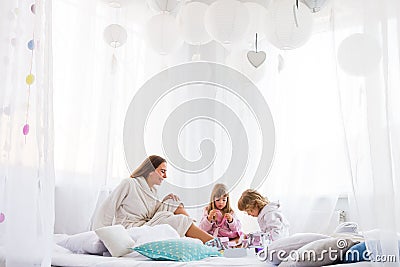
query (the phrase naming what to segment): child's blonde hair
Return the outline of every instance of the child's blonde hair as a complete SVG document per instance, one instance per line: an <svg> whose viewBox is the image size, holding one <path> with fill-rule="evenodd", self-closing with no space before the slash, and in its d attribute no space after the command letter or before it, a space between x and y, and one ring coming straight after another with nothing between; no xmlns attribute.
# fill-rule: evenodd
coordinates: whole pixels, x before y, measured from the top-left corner
<svg viewBox="0 0 400 267"><path fill-rule="evenodd" d="M230 204L229 197L229 193L228 189L225 184L219 183L217 184L215 184L210 197L210 202L208 206L208 213L213 209L215 209L215 199L218 199L222 197L227 197L227 202L225 207L221 210L223 214L227 213L231 213L232 211Z"/></svg>
<svg viewBox="0 0 400 267"><path fill-rule="evenodd" d="M248 189L243 192L238 202L238 209L241 211L245 211L250 209L254 209L256 207L261 210L263 208L268 204L269 204L269 200L265 197L255 190L251 189Z"/></svg>

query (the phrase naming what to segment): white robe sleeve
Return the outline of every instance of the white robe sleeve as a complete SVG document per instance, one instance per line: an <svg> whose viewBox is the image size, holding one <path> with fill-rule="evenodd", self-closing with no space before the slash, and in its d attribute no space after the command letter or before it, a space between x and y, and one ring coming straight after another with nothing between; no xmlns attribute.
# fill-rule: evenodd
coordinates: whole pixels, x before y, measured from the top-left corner
<svg viewBox="0 0 400 267"><path fill-rule="evenodd" d="M260 219L259 222L260 228L263 233L269 233L272 241L276 240L280 238L285 237L288 235L288 227L285 221L280 212L267 212L269 213L265 213Z"/></svg>

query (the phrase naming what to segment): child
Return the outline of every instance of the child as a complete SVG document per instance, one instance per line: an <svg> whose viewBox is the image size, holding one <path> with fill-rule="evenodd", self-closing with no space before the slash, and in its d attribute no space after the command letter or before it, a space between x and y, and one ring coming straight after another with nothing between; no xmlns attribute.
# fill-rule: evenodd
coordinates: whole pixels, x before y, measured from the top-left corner
<svg viewBox="0 0 400 267"><path fill-rule="evenodd" d="M263 233L269 233L271 242L283 237L287 237L289 234L289 224L288 222L279 209L280 205L278 203L270 202L264 197L259 193L255 190L249 189L243 192L238 202L238 206L239 210L244 211L250 216L257 217L259 226Z"/></svg>
<svg viewBox="0 0 400 267"><path fill-rule="evenodd" d="M236 217L233 211L230 206L229 197L227 187L223 184L216 184L213 189L212 194L211 192L210 202L208 206L204 208L204 213L199 226L202 229L215 237L228 237L229 239L233 239L239 237L241 233L241 226L240 222Z"/></svg>

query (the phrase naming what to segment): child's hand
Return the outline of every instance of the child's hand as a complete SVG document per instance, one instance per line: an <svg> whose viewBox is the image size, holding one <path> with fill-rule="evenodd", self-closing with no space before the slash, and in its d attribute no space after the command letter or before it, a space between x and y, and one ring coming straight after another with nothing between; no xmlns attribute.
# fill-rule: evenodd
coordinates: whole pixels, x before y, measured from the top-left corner
<svg viewBox="0 0 400 267"><path fill-rule="evenodd" d="M208 221L212 222L211 221L216 219L216 215L217 211L216 209L212 209L209 213L208 218L207 216Z"/></svg>
<svg viewBox="0 0 400 267"><path fill-rule="evenodd" d="M229 213L225 213L224 217L227 219L228 223L232 223L233 221L233 216Z"/></svg>

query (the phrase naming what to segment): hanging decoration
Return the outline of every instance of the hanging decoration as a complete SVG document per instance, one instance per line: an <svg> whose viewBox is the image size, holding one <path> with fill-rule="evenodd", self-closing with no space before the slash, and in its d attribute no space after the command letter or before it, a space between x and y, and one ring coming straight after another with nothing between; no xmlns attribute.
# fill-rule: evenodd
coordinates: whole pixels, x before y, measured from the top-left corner
<svg viewBox="0 0 400 267"><path fill-rule="evenodd" d="M127 33L125 29L125 28L118 24L111 24L105 28L103 34L104 39L106 43L112 47L114 49L113 54L111 60L111 73L115 73L117 69L117 59L115 55L115 50L125 44L127 40Z"/></svg>
<svg viewBox="0 0 400 267"><path fill-rule="evenodd" d="M121 46L126 43L127 39L127 33L125 29L125 28L118 24L111 24L105 28L103 34L104 39L106 43L110 45L113 48L117 48Z"/></svg>
<svg viewBox="0 0 400 267"><path fill-rule="evenodd" d="M281 72L283 69L285 65L284 59L283 56L279 54L278 57L278 72Z"/></svg>
<svg viewBox="0 0 400 267"><path fill-rule="evenodd" d="M257 68L262 64L263 64L266 58L266 53L263 51L258 51L258 35L256 32L255 43L255 51L249 51L247 54L247 58L250 63L256 68Z"/></svg>
<svg viewBox="0 0 400 267"><path fill-rule="evenodd" d="M204 22L205 15L208 5L200 2L191 2L182 7L178 15L178 23L180 31L182 35L183 40L187 43L193 45L202 45L212 41L212 37L208 33L205 27Z"/></svg>
<svg viewBox="0 0 400 267"><path fill-rule="evenodd" d="M35 14L36 14L36 5L34 4L32 4L30 8L32 13Z"/></svg>
<svg viewBox="0 0 400 267"><path fill-rule="evenodd" d="M249 12L245 6L240 2L236 0L218 0L211 4L208 8L205 15L205 26L207 31L214 39L222 44L232 44L241 41L246 33L249 24L250 18Z"/></svg>
<svg viewBox="0 0 400 267"><path fill-rule="evenodd" d="M156 12L170 12L175 11L180 3L180 1L178 0L147 0L147 3L150 8L151 9Z"/></svg>
<svg viewBox="0 0 400 267"><path fill-rule="evenodd" d="M5 214L1 212L0 215L0 223L3 223L5 220Z"/></svg>
<svg viewBox="0 0 400 267"><path fill-rule="evenodd" d="M178 24L173 16L167 13L164 13L153 16L146 24L145 27L145 33L147 42L153 50L162 55L166 55L171 53L178 49L183 43L183 40L180 34Z"/></svg>
<svg viewBox="0 0 400 267"><path fill-rule="evenodd" d="M30 98L31 88L35 81L35 77L33 73L32 74L33 63L35 44L34 32L33 34L32 32L32 39L27 42L27 49L30 50L31 54L30 59L30 63L29 74L26 76L25 81L27 85L27 103L25 119L25 124L23 125L22 132L25 137L25 143L26 141L26 137L29 133L30 129L29 120ZM30 5L30 11L34 16L36 11L35 4Z"/></svg>
<svg viewBox="0 0 400 267"><path fill-rule="evenodd" d="M266 68L267 64L262 64L257 68L249 61L247 55L249 51L246 49L233 49L227 56L225 62L225 64L233 68L234 68L244 74L251 80L255 83L256 83L262 80L265 76Z"/></svg>
<svg viewBox="0 0 400 267"><path fill-rule="evenodd" d="M327 0L303 0L303 1L313 13L319 12L321 9L325 4Z"/></svg>
<svg viewBox="0 0 400 267"><path fill-rule="evenodd" d="M298 48L305 44L312 35L313 21L310 10L301 2L294 3L293 0L281 0L279 1L275 1L271 6L266 19L265 31L267 39L276 47L279 49L286 50Z"/></svg>
<svg viewBox="0 0 400 267"><path fill-rule="evenodd" d="M344 39L341 43L338 48L337 57L339 65L343 71L350 75L359 76L366 76L376 70L382 57L382 53L381 48L377 40L371 36L367 34L363 33L356 33Z"/></svg>

